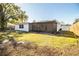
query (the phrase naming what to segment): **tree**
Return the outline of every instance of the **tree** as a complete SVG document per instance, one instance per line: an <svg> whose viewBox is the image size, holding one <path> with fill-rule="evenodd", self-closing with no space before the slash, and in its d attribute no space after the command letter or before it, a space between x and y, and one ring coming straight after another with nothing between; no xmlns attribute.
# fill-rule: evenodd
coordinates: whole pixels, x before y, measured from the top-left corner
<svg viewBox="0 0 79 59"><path fill-rule="evenodd" d="M75 19L75 20L73 24L77 23L78 21L79 23L79 18Z"/></svg>
<svg viewBox="0 0 79 59"><path fill-rule="evenodd" d="M16 21L21 20L22 21L27 19L28 17L25 13L25 11L23 11L19 8L21 7L19 7L13 3L0 3L0 26L1 30L5 30L7 26L7 23L12 20L9 19L18 20Z"/></svg>

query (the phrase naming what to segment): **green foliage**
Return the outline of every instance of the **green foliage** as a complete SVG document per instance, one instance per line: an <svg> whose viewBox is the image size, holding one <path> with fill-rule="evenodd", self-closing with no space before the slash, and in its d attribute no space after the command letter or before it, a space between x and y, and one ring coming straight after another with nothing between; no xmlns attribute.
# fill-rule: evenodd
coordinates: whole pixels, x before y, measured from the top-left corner
<svg viewBox="0 0 79 59"><path fill-rule="evenodd" d="M0 3L0 29L1 27L3 31L5 27L6 29L7 25L7 22L12 21L8 19L17 20L18 22L18 19L22 21L23 21L29 17L25 14L25 11L23 11L19 8L21 7L19 7L13 3ZM14 23L14 22L13 21L13 23Z"/></svg>
<svg viewBox="0 0 79 59"><path fill-rule="evenodd" d="M0 35L0 42L1 44L3 40L10 40L14 38L12 37L14 36L10 35L10 32L6 32Z"/></svg>

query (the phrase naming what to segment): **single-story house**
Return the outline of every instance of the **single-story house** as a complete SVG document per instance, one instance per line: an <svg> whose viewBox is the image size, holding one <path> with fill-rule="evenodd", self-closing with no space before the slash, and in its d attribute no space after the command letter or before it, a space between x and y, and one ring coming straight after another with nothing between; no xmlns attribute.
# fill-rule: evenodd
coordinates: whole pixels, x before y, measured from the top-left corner
<svg viewBox="0 0 79 59"><path fill-rule="evenodd" d="M72 25L69 24L61 24L60 28L61 28L62 31L69 31L70 30L70 26Z"/></svg>
<svg viewBox="0 0 79 59"><path fill-rule="evenodd" d="M60 30L61 29L66 31L66 29L67 31L69 26L65 25L67 26L63 25L62 26L59 22L55 21L44 21L42 22L38 22L28 23L16 24L15 26L15 30L27 31L28 32L32 31L39 32L45 32L54 33Z"/></svg>

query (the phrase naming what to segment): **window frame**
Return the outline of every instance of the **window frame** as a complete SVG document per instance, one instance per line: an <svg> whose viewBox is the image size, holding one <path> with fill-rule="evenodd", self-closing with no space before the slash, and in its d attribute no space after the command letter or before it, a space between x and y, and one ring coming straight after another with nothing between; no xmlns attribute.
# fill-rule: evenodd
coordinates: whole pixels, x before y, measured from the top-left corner
<svg viewBox="0 0 79 59"><path fill-rule="evenodd" d="M24 24L19 24L19 28L22 29L24 28Z"/></svg>

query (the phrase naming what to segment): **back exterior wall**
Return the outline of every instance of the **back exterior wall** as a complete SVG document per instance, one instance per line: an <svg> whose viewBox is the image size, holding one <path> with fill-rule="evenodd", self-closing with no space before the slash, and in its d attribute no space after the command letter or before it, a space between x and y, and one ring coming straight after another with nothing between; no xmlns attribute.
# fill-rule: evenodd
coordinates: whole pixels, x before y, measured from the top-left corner
<svg viewBox="0 0 79 59"><path fill-rule="evenodd" d="M57 32L57 23L55 22L39 22L37 23L29 23L29 27L30 31L34 31L41 32L51 32L49 33Z"/></svg>

